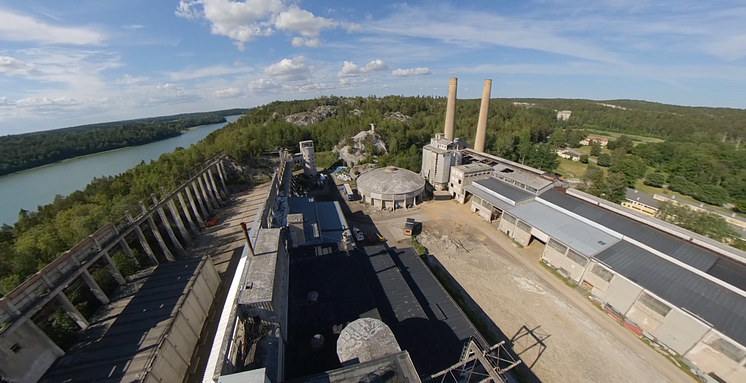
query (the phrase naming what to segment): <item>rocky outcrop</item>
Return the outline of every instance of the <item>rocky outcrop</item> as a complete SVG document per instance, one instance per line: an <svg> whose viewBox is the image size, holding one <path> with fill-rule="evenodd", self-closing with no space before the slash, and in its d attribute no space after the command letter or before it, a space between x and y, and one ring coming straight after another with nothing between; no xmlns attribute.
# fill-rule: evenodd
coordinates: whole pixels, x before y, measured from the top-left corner
<svg viewBox="0 0 746 383"><path fill-rule="evenodd" d="M312 111L304 112L297 113L285 116L285 121L299 126L306 126L321 122L327 118L331 116L336 112L336 108L332 106L325 105L317 107Z"/></svg>
<svg viewBox="0 0 746 383"><path fill-rule="evenodd" d="M384 118L388 120L394 120L402 122L406 122L408 120L412 119L412 117L405 115L400 112L396 111L397 112L387 113Z"/></svg>

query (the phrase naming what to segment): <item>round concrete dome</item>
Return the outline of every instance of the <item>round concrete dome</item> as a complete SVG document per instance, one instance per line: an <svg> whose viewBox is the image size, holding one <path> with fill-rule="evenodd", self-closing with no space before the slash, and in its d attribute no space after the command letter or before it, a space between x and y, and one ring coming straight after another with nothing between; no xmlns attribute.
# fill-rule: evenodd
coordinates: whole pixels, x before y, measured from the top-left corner
<svg viewBox="0 0 746 383"><path fill-rule="evenodd" d="M380 358L387 355L394 354L401 351L400 347L391 329L384 323L378 319L368 318L362 318L349 323L341 332L337 341L337 355L344 366L350 363L362 363Z"/></svg>
<svg viewBox="0 0 746 383"><path fill-rule="evenodd" d="M420 175L406 169L390 166L388 167L375 169L359 176L357 180L357 188L359 193L365 201L377 206L386 207L402 207L414 204L423 192L425 187L425 179Z"/></svg>

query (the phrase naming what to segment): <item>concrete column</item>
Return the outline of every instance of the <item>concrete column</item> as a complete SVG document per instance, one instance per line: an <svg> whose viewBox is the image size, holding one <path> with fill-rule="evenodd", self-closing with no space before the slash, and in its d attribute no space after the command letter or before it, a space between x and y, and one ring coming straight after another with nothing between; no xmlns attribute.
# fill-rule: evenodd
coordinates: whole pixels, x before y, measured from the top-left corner
<svg viewBox="0 0 746 383"><path fill-rule="evenodd" d="M164 228L175 247L178 254L182 257L186 255L186 251L178 239L169 221L165 212L161 206L155 209L163 224ZM158 200L155 195L151 194L151 198L156 205L158 204Z"/></svg>
<svg viewBox="0 0 746 383"><path fill-rule="evenodd" d="M209 206L210 203L213 210L214 211L220 208L220 207L211 188L208 177L207 176L207 172L203 172L200 178L200 182L203 187L206 194L205 194L208 199L206 202Z"/></svg>
<svg viewBox="0 0 746 383"><path fill-rule="evenodd" d="M191 206L192 210L193 211L200 229L205 229L204 221L206 220L204 212L205 208L200 205L200 207L203 211L202 216L195 202L195 198L192 193L195 192L194 183L191 184L192 188L188 187L184 190L187 196ZM198 200L198 194L197 198Z"/></svg>
<svg viewBox="0 0 746 383"><path fill-rule="evenodd" d="M151 213L148 213L147 209L144 204L140 201L140 206L143 211L147 216L148 223L155 238L164 253L165 256L168 261L174 261L175 258L168 248L163 238L156 225Z"/></svg>
<svg viewBox="0 0 746 383"><path fill-rule="evenodd" d="M90 325L88 321L79 311L72 303L69 299L63 292L59 292L55 297L62 307L73 320L82 330L87 329Z"/></svg>
<svg viewBox="0 0 746 383"><path fill-rule="evenodd" d="M11 314L9 315L13 318L17 318L21 316L22 314L20 310L8 299L6 299L2 301L5 306L5 312Z"/></svg>
<svg viewBox="0 0 746 383"><path fill-rule="evenodd" d="M167 204L169 211L175 222L187 247L191 246L193 242L192 241L191 235L188 231L180 214L173 199L168 199Z"/></svg>
<svg viewBox="0 0 746 383"><path fill-rule="evenodd" d="M221 184L225 193L226 198L228 197L229 193L229 192L225 183L225 172L224 165L223 161L219 161L217 167L218 173Z"/></svg>
<svg viewBox="0 0 746 383"><path fill-rule="evenodd" d="M489 105L490 103L492 79L486 79L484 85L483 94L481 102L478 124L475 141L474 150L480 152L484 152L485 147L487 122L489 113Z"/></svg>
<svg viewBox="0 0 746 383"><path fill-rule="evenodd" d="M450 78L446 115L444 134L447 140L453 140L455 133L455 113L456 109L457 89L457 78Z"/></svg>
<svg viewBox="0 0 746 383"><path fill-rule="evenodd" d="M153 265L158 265L159 263L154 253L148 243L139 225L135 225L134 230L143 249ZM129 222L134 224L134 220L130 213L126 210L125 215ZM125 242L125 248L130 248L127 246Z"/></svg>
<svg viewBox="0 0 746 383"><path fill-rule="evenodd" d="M199 225L197 226L190 212L189 213L189 208L185 202L182 191L177 194L180 204L189 224L190 228L192 232L195 237L200 235ZM188 187L184 189L184 192L188 193Z"/></svg>
<svg viewBox="0 0 746 383"><path fill-rule="evenodd" d="M103 258L105 261L109 270L119 285L123 285L127 282L123 276L116 266L116 265L112 259L109 255L108 252L104 252Z"/></svg>
<svg viewBox="0 0 746 383"><path fill-rule="evenodd" d="M84 268L81 274L81 277L91 290L99 301L104 304L108 304L110 301L108 297L95 280L88 270Z"/></svg>
<svg viewBox="0 0 746 383"><path fill-rule="evenodd" d="M207 172L212 186L216 193L215 193L217 198L221 204L222 205L223 204L225 200L225 196L224 192L220 189L215 181L214 176L212 170L212 168L209 168Z"/></svg>
<svg viewBox="0 0 746 383"><path fill-rule="evenodd" d="M202 198L201 202L205 208L206 207L209 214L205 214L205 220L211 217L214 211L207 193L202 175L197 177L196 182L200 190Z"/></svg>
<svg viewBox="0 0 746 383"><path fill-rule="evenodd" d="M120 247L124 253L127 257L132 259L137 265L141 265L140 264L138 260L134 255L132 251L124 237L119 240Z"/></svg>

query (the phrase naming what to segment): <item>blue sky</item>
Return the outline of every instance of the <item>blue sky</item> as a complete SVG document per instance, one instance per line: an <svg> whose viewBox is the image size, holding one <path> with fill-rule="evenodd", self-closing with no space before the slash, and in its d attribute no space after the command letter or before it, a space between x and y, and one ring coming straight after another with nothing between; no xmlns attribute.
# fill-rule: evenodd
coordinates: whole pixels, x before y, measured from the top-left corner
<svg viewBox="0 0 746 383"><path fill-rule="evenodd" d="M0 135L122 119L238 107L252 107L276 100L311 98L321 95L445 95L449 77L459 77L459 98L480 98L483 79L493 78L493 97L551 97L605 99L628 98L687 105L746 107L746 5L743 1L643 0L411 1L405 3L381 1L193 0L138 0L116 1L86 0L0 0Z"/></svg>

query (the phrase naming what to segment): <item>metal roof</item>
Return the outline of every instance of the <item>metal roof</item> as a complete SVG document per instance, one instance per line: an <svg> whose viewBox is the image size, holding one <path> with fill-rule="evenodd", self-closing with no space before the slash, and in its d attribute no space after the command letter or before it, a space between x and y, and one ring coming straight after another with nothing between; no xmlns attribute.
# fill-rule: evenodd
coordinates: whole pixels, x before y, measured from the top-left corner
<svg viewBox="0 0 746 383"><path fill-rule="evenodd" d="M351 236L350 228L345 219L338 202L318 202L312 197L292 197L288 199L289 201L289 214L303 214L304 222L304 233L307 245L311 245L329 243L337 243L342 241L343 232L347 231L349 236Z"/></svg>
<svg viewBox="0 0 746 383"><path fill-rule="evenodd" d="M473 185L477 185L477 187L481 186L483 190L494 192L492 193L496 198L498 194L512 202L511 205L514 205L519 202L533 198L535 195L530 192L504 182L492 177L485 179L476 181L471 184Z"/></svg>
<svg viewBox="0 0 746 383"><path fill-rule="evenodd" d="M596 259L611 267L614 271L624 276L663 299L698 316L713 325L716 329L740 344L746 344L746 298L720 285L657 256L626 241L621 241L610 248L598 254Z"/></svg>
<svg viewBox="0 0 746 383"><path fill-rule="evenodd" d="M625 196L626 200L638 202L643 204L657 208L659 207L660 201L654 199L653 195L647 193L641 192L636 189L628 188L626 190Z"/></svg>
<svg viewBox="0 0 746 383"><path fill-rule="evenodd" d="M550 190L542 194L540 198L622 234L700 270L707 271L713 266L718 259L718 255L698 246L690 244L680 239L639 222L612 212L555 190ZM735 285L734 281L726 281Z"/></svg>
<svg viewBox="0 0 746 383"><path fill-rule="evenodd" d="M531 202L525 205L508 209L510 214L579 252L590 257L608 248L619 241L620 239L564 213L538 202Z"/></svg>
<svg viewBox="0 0 746 383"><path fill-rule="evenodd" d="M473 185L467 185L464 189L468 192L485 200L494 206L504 211L514 206L496 197L492 194L480 188L478 188Z"/></svg>

